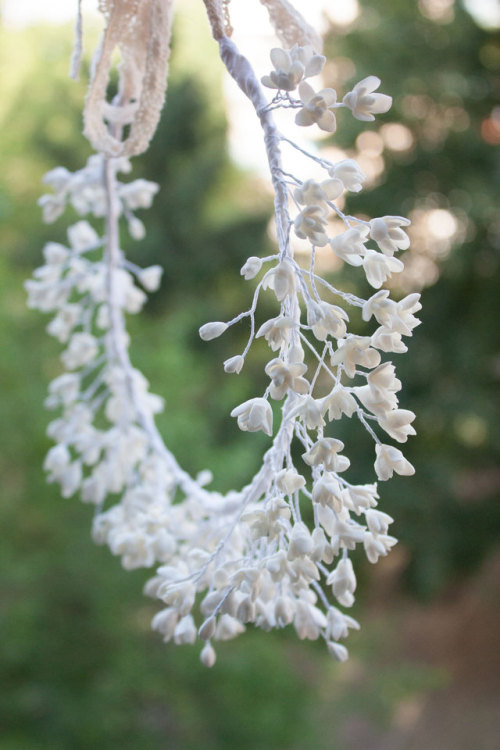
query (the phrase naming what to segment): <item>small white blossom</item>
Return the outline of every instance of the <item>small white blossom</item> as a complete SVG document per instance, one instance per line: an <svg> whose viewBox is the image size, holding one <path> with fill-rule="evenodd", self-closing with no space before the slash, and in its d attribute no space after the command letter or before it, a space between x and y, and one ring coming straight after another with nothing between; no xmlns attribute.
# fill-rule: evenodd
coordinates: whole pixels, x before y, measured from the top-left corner
<svg viewBox="0 0 500 750"><path fill-rule="evenodd" d="M307 429L317 429L324 426L325 424L322 414L321 406L321 402L308 395L300 396L297 404L290 412L290 418L297 416L302 420Z"/></svg>
<svg viewBox="0 0 500 750"><path fill-rule="evenodd" d="M240 270L240 274L246 279L244 280L250 280L256 276L260 272L262 265L262 260L255 256L250 256Z"/></svg>
<svg viewBox="0 0 500 750"><path fill-rule="evenodd" d="M231 417L237 417L238 427L243 431L255 432L261 430L266 434L272 436L272 426L273 418L271 406L264 398L253 398L234 408L231 412Z"/></svg>
<svg viewBox="0 0 500 750"><path fill-rule="evenodd" d="M282 301L287 297L294 294L296 286L295 279L295 273L291 264L285 261L281 261L278 265L266 274L263 281L263 289L272 288L278 301Z"/></svg>
<svg viewBox="0 0 500 750"><path fill-rule="evenodd" d="M342 492L342 497L345 504L349 509L354 511L358 515L368 509L377 505L378 494L376 484L366 484L364 485L352 485L346 488Z"/></svg>
<svg viewBox="0 0 500 750"><path fill-rule="evenodd" d="M265 369L266 374L271 378L270 394L273 399L280 400L284 397L288 389L300 394L306 394L309 388L309 383L303 376L307 369L306 365L302 363L294 363L286 364L281 358L275 358L268 363Z"/></svg>
<svg viewBox="0 0 500 750"><path fill-rule="evenodd" d="M224 361L223 365L225 373L240 373L242 369L244 364L244 357L240 355L236 355Z"/></svg>
<svg viewBox="0 0 500 750"><path fill-rule="evenodd" d="M415 435L416 431L411 424L415 418L415 415L412 411L404 409L397 409L387 413L379 419L380 426L393 438L399 442L406 442L409 435Z"/></svg>
<svg viewBox="0 0 500 750"><path fill-rule="evenodd" d="M386 113L392 105L392 97L382 94L372 93L380 86L381 80L375 76L369 76L356 84L352 90L344 96L343 102L352 112L355 118L362 121L372 121L375 119L374 114Z"/></svg>
<svg viewBox="0 0 500 750"><path fill-rule="evenodd" d="M304 487L306 483L305 478L294 469L284 469L278 473L276 477L276 484L279 490L288 495L292 494ZM285 503L286 507L289 513L288 504Z"/></svg>
<svg viewBox="0 0 500 750"><path fill-rule="evenodd" d="M415 470L411 463L404 457L401 451L393 446L385 444L376 444L376 453L375 470L379 479L383 481L390 479L394 472L403 476L410 476L414 474Z"/></svg>
<svg viewBox="0 0 500 750"><path fill-rule="evenodd" d="M274 352L288 343L290 332L291 329L295 327L294 321L288 316L278 316L267 321L259 328L256 334L256 338L264 336L270 347Z"/></svg>
<svg viewBox="0 0 500 750"><path fill-rule="evenodd" d="M420 294L416 293L412 293L398 302L389 298L389 290L380 290L370 297L363 305L363 320L368 321L373 315L379 324L387 330L393 331L406 336L412 335L412 330L420 324L420 320L414 316L414 313L421 309L420 298Z"/></svg>
<svg viewBox="0 0 500 750"><path fill-rule="evenodd" d="M143 287L148 291L151 292L157 291L160 285L163 272L163 268L157 264L143 269L138 274L138 278Z"/></svg>
<svg viewBox="0 0 500 750"><path fill-rule="evenodd" d="M386 280L391 277L393 273L398 273L402 271L404 267L403 263L399 259L385 255L374 250L368 249L363 260L363 264L367 279L370 285L377 289L381 287Z"/></svg>
<svg viewBox="0 0 500 750"><path fill-rule="evenodd" d="M42 208L43 220L46 223L52 223L63 214L66 206L66 201L62 195L51 195L47 194L42 196L38 199L38 205Z"/></svg>
<svg viewBox="0 0 500 750"><path fill-rule="evenodd" d="M349 418L357 409L357 405L355 400L351 394L346 389L341 386L336 386L331 392L330 394L323 398L322 408L324 413L328 412L328 418L330 421L340 419L344 413Z"/></svg>
<svg viewBox="0 0 500 750"><path fill-rule="evenodd" d="M69 255L68 249L60 243L52 242L48 242L43 249L43 253L45 260L48 265L58 265L64 263L67 259Z"/></svg>
<svg viewBox="0 0 500 750"><path fill-rule="evenodd" d="M159 189L159 184L143 179L137 179L130 183L121 186L118 192L119 196L129 209L133 211L137 209L146 209L151 207L153 199Z"/></svg>
<svg viewBox="0 0 500 750"><path fill-rule="evenodd" d="M189 614L179 620L174 630L173 638L175 643L178 645L183 644L190 644L195 643L197 632L192 616Z"/></svg>
<svg viewBox="0 0 500 750"><path fill-rule="evenodd" d="M99 237L91 225L86 221L80 221L68 228L67 233L70 246L77 252L82 252L96 246L99 242Z"/></svg>
<svg viewBox="0 0 500 750"><path fill-rule="evenodd" d="M344 444L339 440L332 438L322 438L313 445L311 449L302 456L305 462L311 466L316 466L323 465L326 471L342 472L346 470L351 463L347 457L338 455L344 448Z"/></svg>
<svg viewBox="0 0 500 750"><path fill-rule="evenodd" d="M324 506L330 507L338 514L341 510L343 505L342 494L339 482L332 473L325 471L318 480L314 483L312 498L314 502Z"/></svg>
<svg viewBox="0 0 500 750"><path fill-rule="evenodd" d="M336 365L343 364L346 375L350 378L354 378L357 364L371 369L379 365L381 358L379 352L370 347L370 338L350 335L343 339L338 341L338 348L331 358L331 364Z"/></svg>
<svg viewBox="0 0 500 750"><path fill-rule="evenodd" d="M385 327L386 326L382 326L377 329L371 338L372 345L379 350L386 352L403 353L407 351L407 346L402 341L402 334L398 332Z"/></svg>
<svg viewBox="0 0 500 750"><path fill-rule="evenodd" d="M310 312L308 306L308 325L311 325L315 337L320 341L326 341L327 337L330 335L337 339L342 338L347 334L346 321L350 320L346 312L338 306L321 301L317 303L315 312L314 319L310 321Z"/></svg>
<svg viewBox="0 0 500 750"><path fill-rule="evenodd" d="M340 179L331 179L318 183L310 178L304 182L301 186L294 191L294 196L298 203L305 205L321 205L322 202L333 201L341 195L344 189L344 185Z"/></svg>
<svg viewBox="0 0 500 750"><path fill-rule="evenodd" d="M364 243L366 242L368 233L368 228L362 225L355 228L351 228L337 236L329 240L330 245L337 256L349 264L355 266L360 266L363 262L363 258L367 250Z"/></svg>
<svg viewBox="0 0 500 750"><path fill-rule="evenodd" d="M326 212L322 206L318 205L307 205L303 210L298 213L294 221L294 230L296 235L302 239L309 239L313 245L322 247L328 243L328 237L324 230L327 225Z"/></svg>
<svg viewBox="0 0 500 750"><path fill-rule="evenodd" d="M335 596L341 605L349 607L354 603L354 593L357 584L352 563L348 556L340 560L336 568L328 577L326 581L327 585L331 585L334 596Z"/></svg>
<svg viewBox="0 0 500 750"><path fill-rule="evenodd" d="M303 106L297 113L295 119L295 123L300 126L308 126L316 123L322 130L333 133L336 129L336 118L333 110L337 101L336 91L330 88L323 89L316 93L312 87L304 81L299 86L299 95Z"/></svg>
<svg viewBox="0 0 500 750"><path fill-rule="evenodd" d="M370 223L370 238L376 241L379 247L386 255L391 256L399 250L404 250L408 249L410 242L408 235L400 227L407 226L411 223L410 220L399 216L385 216L380 218L372 219Z"/></svg>
<svg viewBox="0 0 500 750"><path fill-rule="evenodd" d="M357 192L361 191L363 183L366 179L366 176L357 163L351 159L347 159L339 162L329 169L329 175L333 178L341 181L345 189L351 192Z"/></svg>
<svg viewBox="0 0 500 750"><path fill-rule="evenodd" d="M394 520L391 516L381 511L370 508L365 512L366 521L369 529L372 534L387 534L388 527Z"/></svg>
<svg viewBox="0 0 500 750"><path fill-rule="evenodd" d="M363 542L367 559L372 563L376 563L381 556L386 556L389 550L397 543L397 539L391 536L383 534L374 534L369 531L364 534Z"/></svg>
<svg viewBox="0 0 500 750"><path fill-rule="evenodd" d="M311 46L300 47L295 45L290 50L286 50L279 48L272 49L270 54L275 70L268 75L262 77L261 81L266 87L285 91L292 91L304 77L310 77L320 73L325 63L326 59L324 56L315 54Z"/></svg>
<svg viewBox="0 0 500 750"><path fill-rule="evenodd" d="M68 347L61 356L62 361L67 369L72 370L76 369L86 364L95 358L99 349L98 343L94 336L85 332L74 333L71 339Z"/></svg>
<svg viewBox="0 0 500 750"><path fill-rule="evenodd" d="M359 623L351 617L340 612L337 608L332 606L328 608L327 617L327 636L337 641L341 638L347 637L349 628L359 630L360 628Z"/></svg>

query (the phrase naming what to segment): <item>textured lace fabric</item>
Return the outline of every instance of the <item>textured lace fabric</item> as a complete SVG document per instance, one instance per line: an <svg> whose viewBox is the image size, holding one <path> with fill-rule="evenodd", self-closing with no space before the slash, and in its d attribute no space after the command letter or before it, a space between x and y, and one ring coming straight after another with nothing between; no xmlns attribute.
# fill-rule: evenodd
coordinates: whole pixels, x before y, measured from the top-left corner
<svg viewBox="0 0 500 750"><path fill-rule="evenodd" d="M146 149L155 131L163 104L166 90L173 8L173 0L121 0L117 2L103 0L98 7L107 19L107 25L94 62L94 73L86 103L84 115L84 132L96 150L111 156L131 156L140 153ZM116 47L120 49L122 60L119 67L119 90L112 107L105 101L112 62L112 55ZM108 124L115 126L131 125L128 136L123 140L113 134L114 127L108 128Z"/></svg>
<svg viewBox="0 0 500 750"><path fill-rule="evenodd" d="M317 53L322 51L322 40L314 29L310 26L296 9L292 5L288 0L261 0L261 2L267 9L272 23L277 35L281 42L285 47L292 47L295 43L302 46L311 45Z"/></svg>

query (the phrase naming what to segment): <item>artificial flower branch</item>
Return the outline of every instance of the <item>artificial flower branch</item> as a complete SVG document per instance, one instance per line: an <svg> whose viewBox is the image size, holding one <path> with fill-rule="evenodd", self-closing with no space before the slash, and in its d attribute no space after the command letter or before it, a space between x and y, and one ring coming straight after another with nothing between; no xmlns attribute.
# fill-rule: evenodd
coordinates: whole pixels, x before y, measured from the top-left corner
<svg viewBox="0 0 500 750"><path fill-rule="evenodd" d="M154 129L164 88L160 73L154 74L154 45L161 44L161 70L168 60L168 35L158 37L158 28L171 28L171 0L147 0L140 6L103 0L107 27L86 109L86 132L99 151L74 175L59 167L44 178L54 191L40 199L46 221L56 221L69 202L80 214L106 220L102 239L86 220L68 228L68 247L50 242L44 249L45 263L27 284L30 306L56 314L47 329L66 346L61 358L66 371L50 385L47 406L62 412L48 427L55 444L44 462L51 481L58 481L65 498L80 490L82 499L97 506L92 533L97 543L107 543L126 568L159 566L145 591L166 605L153 619L153 628L177 644L202 641L201 661L211 667L215 661L214 642L238 636L249 622L265 630L293 625L300 638L324 639L332 656L343 662L349 654L340 641L359 624L331 602L348 609L353 603L357 580L349 553L362 543L370 563L387 554L397 539L387 534L392 518L377 508L378 484L353 484L345 477L351 464L329 424L354 416L375 442L375 473L380 481L415 471L399 449L380 440L377 427L402 444L413 432L414 413L399 407L397 395L401 388L391 361L382 361L382 354L406 352L402 337L412 335L420 302L415 293L395 302L381 285L404 267L394 254L408 246L405 217L389 216L367 220L344 214L335 201L347 192L360 192L366 177L353 159L334 163L310 153L277 131L272 112L277 107L297 109L295 124L334 132L337 126L335 111L342 108L363 122L389 110L391 98L376 92L381 81L372 75L360 82L338 102L334 89L314 89L305 79L320 74L326 59L313 49L314 32L286 0L263 0L286 48L271 50L272 71L261 82L277 92L269 103L251 65L228 35L230 23L226 5L219 0L203 0L223 64L251 102L261 123L274 193L277 252L264 258L250 257L240 271L248 282L259 276L250 307L227 322L213 321L200 327L200 337L208 342L245 319L251 326L245 350L223 362L226 373L240 374L255 338L263 336L273 353L264 370L270 381L264 393L239 404L230 412L243 432L263 432L273 440L249 485L225 495L208 489L210 471L190 478L167 448L154 422L163 402L149 391L147 380L131 363L125 313L139 313L147 295L161 284L161 267L142 268L128 262L120 245L119 222L124 219L133 238L140 240L146 231L134 211L149 207L159 186L142 179L124 183L117 175L131 171L126 155L145 148ZM376 292L366 300L336 288L316 271L316 248L328 247L339 260L359 268ZM322 182L294 175L282 165L281 144L295 148L328 174ZM119 93L113 102L104 101L111 54L118 43L127 64L121 67ZM365 324L374 319L378 326L370 336L349 332L349 312L323 296L360 309ZM268 291L276 298L279 314L256 327L259 297ZM302 268L294 256L295 237L310 244L310 267ZM345 230L330 237L330 216L339 218ZM275 428L272 401L281 403L280 424ZM142 36L135 43L133 29L136 22ZM301 448L300 464L294 463L295 447ZM123 141L124 125L132 126ZM298 86L299 100L291 97Z"/></svg>

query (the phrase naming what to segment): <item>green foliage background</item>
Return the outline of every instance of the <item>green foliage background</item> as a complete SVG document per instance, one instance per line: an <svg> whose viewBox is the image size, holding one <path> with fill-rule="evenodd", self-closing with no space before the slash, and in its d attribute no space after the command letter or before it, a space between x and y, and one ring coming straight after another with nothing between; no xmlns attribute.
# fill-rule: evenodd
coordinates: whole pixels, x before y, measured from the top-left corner
<svg viewBox="0 0 500 750"><path fill-rule="evenodd" d="M54 486L46 486L41 466L49 443L44 431L49 418L42 405L48 381L59 372L59 347L45 335L41 316L26 310L22 282L39 263L41 246L50 238L64 241L67 218L45 228L36 207L42 173L59 163L76 170L90 152L79 131L85 84L67 81L70 30L36 27L20 32L0 28L0 126L2 253L0 261L1 386L0 423L2 502L0 506L1 640L0 750L84 750L91 748L215 750L356 748L342 733L346 718L356 713L379 728L390 727L398 705L407 698L444 685L447 676L403 653L396 615L366 606L374 576L365 563L358 610L364 630L350 638L353 667L332 665L319 644L298 644L293 633L264 634L252 632L220 649L216 668L204 671L193 648L164 647L148 627L156 606L140 596L145 572L125 573L105 549L96 548L88 537L92 511L75 500L62 500ZM499 153L484 137L484 122L491 118L499 88L500 48L498 36L479 28L457 4L452 23L436 23L423 16L416 3L379 0L374 8L364 1L361 19L346 37L334 30L327 40L327 55L355 60L352 82L375 72L396 101L388 121L404 122L417 142L410 154L384 153L385 171L376 188L352 200L351 212L406 214L427 202L467 215L469 234L441 265L438 283L424 291L422 321L398 367L405 387L401 400L418 414L418 437L409 442L408 456L418 469L414 479L394 480L383 487L382 507L396 518L400 567L391 597L432 598L474 572L493 549L498 530L499 360ZM266 439L240 434L227 416L232 406L260 389L265 350L259 346L243 377L223 377L221 361L239 350L244 330L205 345L196 331L205 320L230 318L251 290L240 279L238 269L247 256L266 253L270 203L254 175L242 175L230 162L225 149L226 127L219 97L207 97L207 91L220 86L220 66L208 35L198 31L197 54L181 55L191 16L187 14L177 25L167 109L150 151L136 162L135 174L157 181L163 186L147 219L148 238L130 253L139 264L166 263L165 282L141 319L131 321L134 360L168 404L159 426L182 464L193 473L210 465L222 490L246 481L258 463ZM402 103L407 95L426 97L444 121L447 107L464 108L470 120L464 129L445 126L436 142L426 136L426 119L410 115ZM342 436L360 466L373 463L372 449L345 426ZM347 148L359 133L359 124L343 116L336 142ZM343 271L343 282L356 291L356 278Z"/></svg>

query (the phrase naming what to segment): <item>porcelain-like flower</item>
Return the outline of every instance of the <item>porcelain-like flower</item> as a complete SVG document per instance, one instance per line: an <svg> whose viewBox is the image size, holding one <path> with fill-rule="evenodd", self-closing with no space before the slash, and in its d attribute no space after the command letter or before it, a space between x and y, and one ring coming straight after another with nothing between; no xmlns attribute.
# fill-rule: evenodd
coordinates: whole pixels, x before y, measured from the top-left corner
<svg viewBox="0 0 500 750"><path fill-rule="evenodd" d="M360 266L367 251L365 244L368 234L368 228L363 225L359 225L355 228L351 228L344 232L329 240L330 245L337 256L352 266Z"/></svg>
<svg viewBox="0 0 500 750"><path fill-rule="evenodd" d="M414 474L415 470L411 463L404 457L401 451L393 446L385 444L376 444L376 453L375 470L379 479L385 481L391 478L394 472L400 475L409 476Z"/></svg>
<svg viewBox="0 0 500 750"><path fill-rule="evenodd" d="M245 402L234 408L231 412L231 417L236 417L239 426L242 431L256 432L261 430L266 434L272 436L272 428L273 418L271 406L265 398L253 398Z"/></svg>
<svg viewBox="0 0 500 750"><path fill-rule="evenodd" d="M285 261L281 261L277 266L269 271L264 278L262 283L263 289L272 288L278 301L283 301L287 296L292 295L295 291L295 273L291 264Z"/></svg>
<svg viewBox="0 0 500 750"><path fill-rule="evenodd" d="M309 395L299 396L299 400L297 404L290 412L290 418L297 416L302 420L307 429L317 429L323 427L325 424L321 410L321 402Z"/></svg>
<svg viewBox="0 0 500 750"><path fill-rule="evenodd" d="M344 186L345 189L351 192L357 192L361 191L363 182L366 180L366 176L357 163L357 162L351 159L347 159L337 163L329 170L329 174L332 178L340 180Z"/></svg>
<svg viewBox="0 0 500 750"><path fill-rule="evenodd" d="M281 400L289 389L296 393L303 394L307 393L309 387L309 383L303 376L307 369L307 365L301 362L288 364L279 358L275 358L268 363L265 369L266 374L270 377L272 381L269 392L272 398L277 400Z"/></svg>
<svg viewBox="0 0 500 750"><path fill-rule="evenodd" d="M327 224L326 211L321 205L307 205L302 211L298 213L294 221L294 230L297 236L302 239L309 239L313 245L322 247L328 243L328 237L324 230Z"/></svg>
<svg viewBox="0 0 500 750"><path fill-rule="evenodd" d="M332 438L322 438L312 446L312 448L302 456L305 462L311 466L316 466L323 465L325 470L340 473L346 470L351 463L347 457L338 455L344 448L342 441Z"/></svg>
<svg viewBox="0 0 500 750"><path fill-rule="evenodd" d="M373 250L368 249L363 260L363 264L367 279L370 285L378 290L386 280L391 277L393 273L400 273L404 268L404 264L397 258L388 256Z"/></svg>
<svg viewBox="0 0 500 750"><path fill-rule="evenodd" d="M346 323L349 319L347 314L343 309L338 306L321 301L317 304L314 318L310 322L309 315L309 307L308 310L308 324L312 326L313 333L319 341L325 341L330 334L335 338L343 338L346 334Z"/></svg>
<svg viewBox="0 0 500 750"><path fill-rule="evenodd" d="M254 278L261 269L262 265L262 261L256 256L250 256L240 270L240 274L247 280Z"/></svg>
<svg viewBox="0 0 500 750"><path fill-rule="evenodd" d="M330 88L323 89L316 93L312 87L304 81L299 86L299 94L303 106L297 113L295 119L295 123L300 126L308 126L316 123L322 130L333 133L336 129L336 118L333 110L337 101L336 91Z"/></svg>
<svg viewBox="0 0 500 750"><path fill-rule="evenodd" d="M348 558L342 558L333 572L328 577L326 583L331 586L335 597L344 606L350 607L354 602L354 593L357 584L351 560Z"/></svg>
<svg viewBox="0 0 500 750"><path fill-rule="evenodd" d="M330 394L323 398L323 407L324 413L328 412L328 417L330 421L341 418L343 413L350 418L357 408L356 402L351 393L341 386L336 386L331 392Z"/></svg>
<svg viewBox="0 0 500 750"><path fill-rule="evenodd" d="M374 534L369 531L364 534L363 542L367 559L372 563L376 563L381 556L386 556L388 552L397 542L397 538L383 534Z"/></svg>
<svg viewBox="0 0 500 750"><path fill-rule="evenodd" d="M314 53L312 46L299 47L297 44L289 50L279 48L271 49L270 56L275 69L261 79L262 82L266 87L285 91L292 91L304 77L308 77L316 75L320 73L326 61L326 57Z"/></svg>
<svg viewBox="0 0 500 750"><path fill-rule="evenodd" d="M352 112L355 118L362 121L372 121L375 119L374 114L379 114L387 112L390 108L392 104L392 99L389 95L372 93L379 87L381 82L379 78L375 76L369 76L356 84L352 90L344 96L343 102Z"/></svg>
<svg viewBox="0 0 500 750"><path fill-rule="evenodd" d="M341 195L344 189L344 185L340 179L334 178L318 183L311 179L306 181L298 188L294 192L294 196L298 203L305 205L321 205L321 202L332 201Z"/></svg>
<svg viewBox="0 0 500 750"><path fill-rule="evenodd" d="M278 316L267 321L259 328L256 334L256 338L264 336L270 347L274 351L279 349L288 342L290 334L290 330L296 326L294 322L289 316Z"/></svg>
<svg viewBox="0 0 500 750"><path fill-rule="evenodd" d="M371 369L377 366L380 362L380 354L374 349L370 347L370 338L351 335L338 342L340 347L332 354L331 361L332 365L336 365L343 364L347 376L350 378L354 377L357 364Z"/></svg>
<svg viewBox="0 0 500 750"><path fill-rule="evenodd" d="M410 225L410 220L399 216L384 216L384 217L373 219L370 223L370 237L376 241L379 247L386 255L391 256L399 250L404 250L408 249L410 242L408 235L400 227Z"/></svg>
<svg viewBox="0 0 500 750"><path fill-rule="evenodd" d="M415 435L416 431L411 424L415 418L415 415L412 411L404 409L397 409L387 413L379 419L380 426L393 438L399 442L406 442L409 435Z"/></svg>

